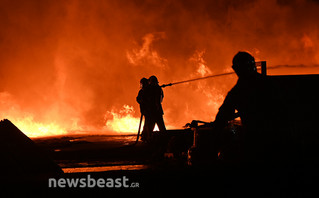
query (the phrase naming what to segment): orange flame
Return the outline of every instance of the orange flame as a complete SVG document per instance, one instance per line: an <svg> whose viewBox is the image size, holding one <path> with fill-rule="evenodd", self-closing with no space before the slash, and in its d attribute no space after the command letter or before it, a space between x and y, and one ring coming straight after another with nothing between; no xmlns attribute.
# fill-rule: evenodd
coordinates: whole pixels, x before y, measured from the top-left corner
<svg viewBox="0 0 319 198"><path fill-rule="evenodd" d="M67 134L67 130L56 123L50 123L46 124L34 121L33 119L34 118L30 116L22 119L12 119L12 122L24 133L29 137L41 137L45 136L62 135Z"/></svg>
<svg viewBox="0 0 319 198"><path fill-rule="evenodd" d="M208 75L232 71L230 66L233 55L240 50L249 51L258 60L266 60L268 65L305 65L301 67L287 67L267 71L269 75L306 74L319 74L319 27L317 22L319 6L317 2L308 0L290 1L262 0L233 3L218 1L142 1L138 3L131 1L84 1L58 2L29 0L30 3L20 5L13 1L1 1L1 11L5 17L0 20L2 26L0 46L1 50L0 83L0 119L8 118L30 137L67 134L87 131L99 133L116 132L137 132L139 123L138 105L134 100L138 91L138 82L141 77L157 76L161 84L185 80ZM193 119L213 120L226 94L236 82L238 78L234 75L215 79L165 88L165 98L163 102L165 121L167 128L179 128ZM100 107L106 104L111 108L102 111ZM114 108L120 104L120 108Z"/></svg>
<svg viewBox="0 0 319 198"><path fill-rule="evenodd" d="M128 105L124 105L122 109L117 113L114 109L110 111L107 111L106 115L104 116L106 117L110 115L112 116L112 120L107 120L106 123L105 127L106 129L107 130L115 132L132 132L136 133L137 130L139 125L140 119L133 116L134 112L135 112L133 107Z"/></svg>
<svg viewBox="0 0 319 198"><path fill-rule="evenodd" d="M112 119L106 121L105 130L107 131L111 131L119 133L135 133L138 131L138 127L140 122L140 118L137 118L132 115L136 112L135 111L133 107L128 105L124 105L117 113L115 110L107 111L105 117L108 117L108 115L112 115ZM157 125L155 125L154 130L155 131L159 131L159 129ZM173 127L168 125L168 129ZM141 127L143 127L143 123L141 123Z"/></svg>

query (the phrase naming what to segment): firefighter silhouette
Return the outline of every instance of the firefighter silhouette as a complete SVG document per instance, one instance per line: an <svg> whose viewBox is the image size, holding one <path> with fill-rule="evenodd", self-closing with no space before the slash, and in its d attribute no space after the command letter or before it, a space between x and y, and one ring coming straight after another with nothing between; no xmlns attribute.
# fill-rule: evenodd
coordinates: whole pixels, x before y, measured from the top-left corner
<svg viewBox="0 0 319 198"><path fill-rule="evenodd" d="M142 87L138 94L137 101L140 105L141 112L144 116L145 118L145 122L142 133L142 140L147 142L151 140L152 136L152 133L156 123L161 133L162 132L166 132L166 129L163 118L164 111L163 113L162 103L164 95L163 92L162 88L159 86L157 77L155 76L151 76L148 80L143 78L142 80L141 78L141 85Z"/></svg>
<svg viewBox="0 0 319 198"><path fill-rule="evenodd" d="M245 131L242 135L243 145L243 156L245 160L259 162L273 160L279 157L279 143L281 138L278 132L280 126L280 105L278 101L276 90L267 79L267 76L264 76L258 73L255 64L255 60L253 56L246 52L238 52L233 59L233 69L238 76L238 80L236 84L228 93L223 103L220 107L214 122L214 126L218 128L226 126L228 122L239 116L241 119Z"/></svg>

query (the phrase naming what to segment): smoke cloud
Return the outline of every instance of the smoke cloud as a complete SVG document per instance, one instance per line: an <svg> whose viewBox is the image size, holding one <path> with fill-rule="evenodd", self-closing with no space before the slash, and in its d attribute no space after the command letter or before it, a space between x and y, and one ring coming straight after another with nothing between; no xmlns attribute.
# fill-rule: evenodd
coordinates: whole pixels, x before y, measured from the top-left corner
<svg viewBox="0 0 319 198"><path fill-rule="evenodd" d="M269 65L319 65L319 2L312 0L296 0L292 1L278 0L249 0L233 1L217 0L213 1L179 0L175 1L167 0L160 1L144 0L109 0L105 1L47 0L1 0L0 5L0 61L0 118L6 118L20 120L27 116L31 116L33 122L46 123L55 123L68 130L97 130L105 128L107 122L114 120L114 113L125 114L123 108L130 109L130 116L139 118L139 107L135 100L139 87L139 81L142 77L157 76L161 84L230 71L232 57L240 50L248 51L258 60L266 60ZM227 92L236 82L236 76L228 76L164 88L164 119L169 126L179 128L193 119L212 121ZM319 67L287 67L273 71L273 74L310 73L319 73Z"/></svg>

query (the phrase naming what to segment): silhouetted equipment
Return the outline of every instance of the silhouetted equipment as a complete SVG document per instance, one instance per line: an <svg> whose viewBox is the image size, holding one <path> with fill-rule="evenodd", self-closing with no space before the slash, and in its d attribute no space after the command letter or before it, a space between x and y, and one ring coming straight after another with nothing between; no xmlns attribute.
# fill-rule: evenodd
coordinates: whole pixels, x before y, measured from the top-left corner
<svg viewBox="0 0 319 198"><path fill-rule="evenodd" d="M139 139L141 128L141 126L143 118L143 114L141 114L139 125L137 137L135 144L137 144Z"/></svg>
<svg viewBox="0 0 319 198"><path fill-rule="evenodd" d="M266 61L261 61L261 74L266 76L267 74L266 65Z"/></svg>
<svg viewBox="0 0 319 198"><path fill-rule="evenodd" d="M319 137L318 128L319 96L318 91L319 79L319 75L315 75L298 75L276 76L268 76L271 81L275 84L280 94L281 98L285 103L285 111L282 119L282 123L286 128L289 133L284 134L287 136L286 141L288 141L295 150L296 160L298 157L308 161L311 160L319 161Z"/></svg>
<svg viewBox="0 0 319 198"><path fill-rule="evenodd" d="M240 153L239 136L242 127L239 121L233 121L226 126L228 127L217 129L213 127L215 125L211 122L205 122L197 120L193 120L192 123L188 123L185 127L189 127L192 131L193 135L193 144L189 148L187 152L187 164L193 166L205 166L215 164L221 162L239 162L241 157Z"/></svg>
<svg viewBox="0 0 319 198"><path fill-rule="evenodd" d="M62 169L53 161L47 156L45 152L38 147L35 143L22 132L13 124L8 120L4 120L0 121L0 143L1 161L0 168L2 172L1 177L2 182L16 182L44 180L47 178L56 176L63 173Z"/></svg>
<svg viewBox="0 0 319 198"><path fill-rule="evenodd" d="M209 124L209 123L198 120L194 120L190 123L188 123L183 127L190 127L193 132L193 144L188 150L187 157L187 161L188 165L193 165L197 163L199 161L203 161L203 159L199 160L198 157L204 151L200 151L198 148L198 144L199 140L198 139L199 133L199 129L198 124L200 123L205 124Z"/></svg>
<svg viewBox="0 0 319 198"><path fill-rule="evenodd" d="M266 61L259 61L261 62L256 62L257 69L259 66L261 69L261 74L265 76L267 75L267 72Z"/></svg>

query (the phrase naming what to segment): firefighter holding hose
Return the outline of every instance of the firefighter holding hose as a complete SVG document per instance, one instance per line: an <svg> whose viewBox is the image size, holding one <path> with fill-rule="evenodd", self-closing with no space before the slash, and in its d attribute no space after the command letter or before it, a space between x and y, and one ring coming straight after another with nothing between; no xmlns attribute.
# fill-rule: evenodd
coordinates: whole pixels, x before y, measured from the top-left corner
<svg viewBox="0 0 319 198"><path fill-rule="evenodd" d="M162 103L164 95L163 92L162 88L159 86L157 77L156 76L152 76L148 79L144 78L141 79L141 89L137 97L137 101L140 105L141 115L142 113L141 122L142 120L143 114L145 118L145 123L143 128L142 137L142 141L146 142L150 142L152 138L152 133L156 123L161 133L167 132L166 131L166 129L163 118L164 111L163 113Z"/></svg>

